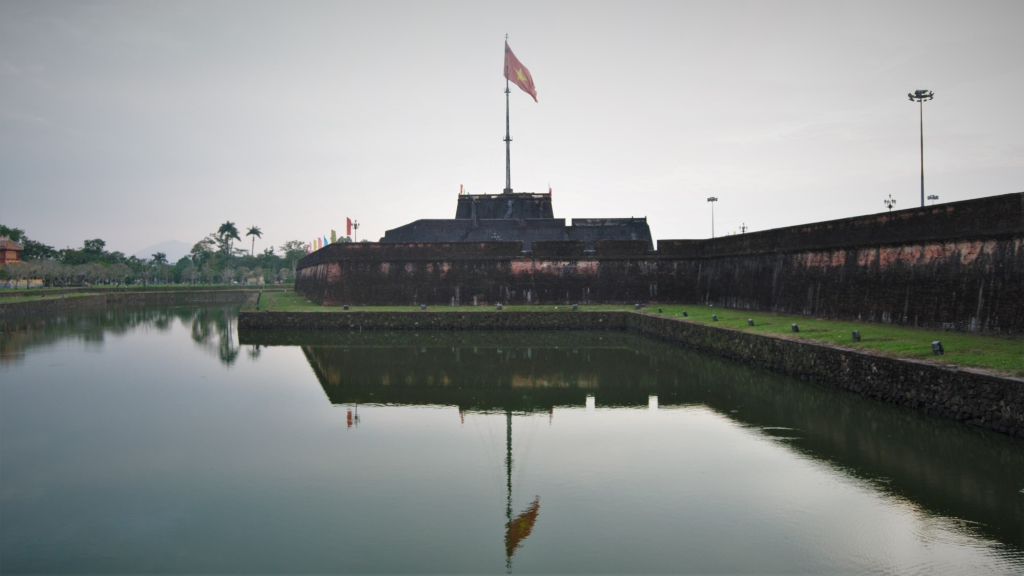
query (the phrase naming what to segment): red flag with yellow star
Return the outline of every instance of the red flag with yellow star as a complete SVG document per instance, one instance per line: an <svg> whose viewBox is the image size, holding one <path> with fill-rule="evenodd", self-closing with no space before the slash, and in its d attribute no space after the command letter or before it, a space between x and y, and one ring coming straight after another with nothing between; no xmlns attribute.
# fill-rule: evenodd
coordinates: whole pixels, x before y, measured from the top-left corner
<svg viewBox="0 0 1024 576"><path fill-rule="evenodd" d="M505 77L524 91L531 95L537 103L537 92L531 75L527 68L521 64L511 50L506 41L505 46Z"/></svg>

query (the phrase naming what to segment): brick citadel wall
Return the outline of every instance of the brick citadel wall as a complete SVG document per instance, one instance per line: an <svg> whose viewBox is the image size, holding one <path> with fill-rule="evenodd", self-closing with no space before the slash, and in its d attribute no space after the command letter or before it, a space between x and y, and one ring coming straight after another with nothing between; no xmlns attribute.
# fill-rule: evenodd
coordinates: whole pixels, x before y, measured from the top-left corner
<svg viewBox="0 0 1024 576"><path fill-rule="evenodd" d="M534 242L530 252L523 252L520 242L333 244L301 259L295 290L324 305L450 305L608 303L659 302L702 303L746 309L962 330L976 330L1018 334L1024 332L1024 192L1006 195L705 240L661 240L652 252L645 241L600 241L586 251L583 242L563 241Z"/></svg>

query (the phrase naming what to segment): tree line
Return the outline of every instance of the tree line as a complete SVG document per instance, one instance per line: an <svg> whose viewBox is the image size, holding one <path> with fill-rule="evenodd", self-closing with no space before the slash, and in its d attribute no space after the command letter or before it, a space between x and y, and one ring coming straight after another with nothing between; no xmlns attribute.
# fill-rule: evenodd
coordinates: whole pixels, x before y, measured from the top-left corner
<svg viewBox="0 0 1024 576"><path fill-rule="evenodd" d="M216 230L194 244L189 254L174 262L169 262L165 253L157 252L146 258L126 255L118 251L106 251L106 242L99 238L85 240L80 248L57 249L27 237L24 230L0 224L0 236L7 236L24 247L21 263L0 266L0 285L26 283L33 279L42 280L44 286L117 285L247 283L251 281L278 282L294 282L296 264L306 253L306 242L294 239L278 247L279 253L271 246L259 253L255 253L255 241L264 234L258 226L248 227L245 237L251 237L250 251L235 245L242 242L239 230L233 222L227 221Z"/></svg>

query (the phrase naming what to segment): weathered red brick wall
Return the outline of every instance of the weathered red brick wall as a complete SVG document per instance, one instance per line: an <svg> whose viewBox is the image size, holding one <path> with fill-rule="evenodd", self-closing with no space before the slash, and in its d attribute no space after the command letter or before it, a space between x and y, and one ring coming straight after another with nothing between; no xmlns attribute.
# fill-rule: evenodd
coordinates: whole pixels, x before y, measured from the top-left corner
<svg viewBox="0 0 1024 576"><path fill-rule="evenodd" d="M537 242L532 252L522 253L520 242L391 244L371 243L330 245L300 260L296 290L325 305L430 305L514 303L608 303L659 302L703 303L750 309L956 329L1024 333L1024 194L1009 195L707 240L662 240L655 252L647 251L645 241L609 241L596 243L594 252L585 252L580 242Z"/></svg>
<svg viewBox="0 0 1024 576"><path fill-rule="evenodd" d="M352 304L363 305L410 304L457 305L505 303L646 302L656 298L658 262L645 254L646 241L609 241L588 255L566 254L559 256L559 247L551 247L551 256L522 254L519 242L460 243L454 244L402 244L370 243L355 245L332 245L302 260L295 289L313 300L328 305Z"/></svg>
<svg viewBox="0 0 1024 576"><path fill-rule="evenodd" d="M697 302L739 308L966 330L1024 332L1024 241L1017 239L965 239L839 249L684 260L662 261L659 282L660 292L666 301Z"/></svg>

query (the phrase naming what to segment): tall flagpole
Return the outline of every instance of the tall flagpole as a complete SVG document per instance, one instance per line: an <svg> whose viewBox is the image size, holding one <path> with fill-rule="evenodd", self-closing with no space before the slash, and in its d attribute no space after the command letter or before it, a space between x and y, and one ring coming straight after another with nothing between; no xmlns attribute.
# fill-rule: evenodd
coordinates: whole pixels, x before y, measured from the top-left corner
<svg viewBox="0 0 1024 576"><path fill-rule="evenodd" d="M508 35L506 34L505 60L504 61L505 66L506 86L505 95L506 93L506 135L504 140L506 144L506 183L504 191L505 194L511 194L512 190L510 180L510 143L511 141L509 127L509 96L510 92L508 74L508 50L507 43Z"/></svg>

